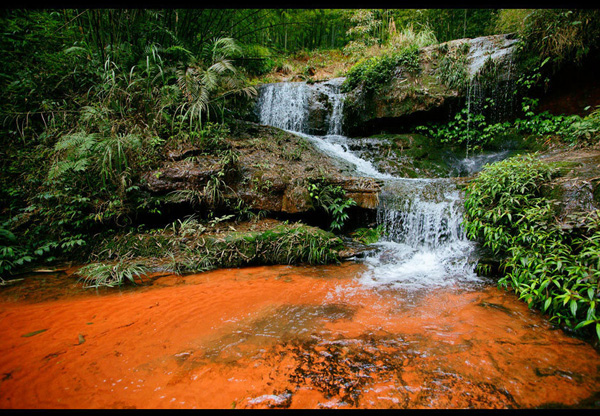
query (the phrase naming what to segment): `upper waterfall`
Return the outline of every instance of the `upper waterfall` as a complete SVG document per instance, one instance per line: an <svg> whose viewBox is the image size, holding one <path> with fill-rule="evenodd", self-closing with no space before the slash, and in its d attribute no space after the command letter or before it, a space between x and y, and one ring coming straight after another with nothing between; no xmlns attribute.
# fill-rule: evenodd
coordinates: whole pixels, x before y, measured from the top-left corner
<svg viewBox="0 0 600 416"><path fill-rule="evenodd" d="M296 132L317 135L342 135L342 124L343 94L339 91L345 78L341 77L324 82L311 84L304 82L285 82L266 84L260 87L260 93L256 109L260 123Z"/></svg>

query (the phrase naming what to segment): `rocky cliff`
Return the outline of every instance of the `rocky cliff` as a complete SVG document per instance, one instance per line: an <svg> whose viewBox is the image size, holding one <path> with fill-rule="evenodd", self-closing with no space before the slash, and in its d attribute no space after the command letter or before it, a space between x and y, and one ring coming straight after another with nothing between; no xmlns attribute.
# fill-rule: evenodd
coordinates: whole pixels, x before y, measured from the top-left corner
<svg viewBox="0 0 600 416"><path fill-rule="evenodd" d="M429 121L446 120L470 99L475 101L481 97L490 97L491 92L497 99L495 112L502 111L500 107L506 104L502 99L512 97L512 91L508 91L506 85L514 79L515 73L512 63L512 56L517 40L507 35L495 35L473 39L461 39L421 49L419 53L419 62L418 69L410 69L401 65L396 68L391 79L383 85L367 88L364 82L360 84L347 95L344 107L345 132L350 136L369 135L384 131L401 133L406 131L409 126ZM498 97L499 93L505 93L505 97Z"/></svg>

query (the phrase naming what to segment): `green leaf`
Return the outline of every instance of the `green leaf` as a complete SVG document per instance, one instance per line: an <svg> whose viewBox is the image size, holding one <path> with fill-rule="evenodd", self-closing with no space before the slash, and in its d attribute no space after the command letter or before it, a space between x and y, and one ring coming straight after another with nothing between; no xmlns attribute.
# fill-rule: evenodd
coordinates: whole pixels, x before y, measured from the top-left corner
<svg viewBox="0 0 600 416"><path fill-rule="evenodd" d="M576 301L574 298L570 303L570 308L571 312L575 318L576 315L577 307L578 306Z"/></svg>
<svg viewBox="0 0 600 416"><path fill-rule="evenodd" d="M578 329L582 327L586 326L595 322L595 320L587 320L579 323L574 329Z"/></svg>

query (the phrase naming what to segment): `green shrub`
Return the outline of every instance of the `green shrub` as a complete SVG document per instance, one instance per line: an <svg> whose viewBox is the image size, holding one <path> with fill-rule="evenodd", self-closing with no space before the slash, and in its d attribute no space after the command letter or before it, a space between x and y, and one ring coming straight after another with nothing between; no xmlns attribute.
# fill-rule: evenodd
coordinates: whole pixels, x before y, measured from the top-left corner
<svg viewBox="0 0 600 416"><path fill-rule="evenodd" d="M385 84L391 80L394 70L399 66L403 66L408 70L414 72L419 69L419 50L415 47L411 47L398 52L389 53L358 61L349 71L342 87L343 92L348 92L362 84L365 91L372 91Z"/></svg>
<svg viewBox="0 0 600 416"><path fill-rule="evenodd" d="M600 318L597 313L596 307L600 293L598 286L600 277L600 216L598 211L575 216L572 220L575 227L562 227L556 222L553 201L544 196L541 190L543 184L557 174L557 168L538 160L531 156L511 158L488 166L467 187L465 200L466 218L464 225L469 238L481 241L484 247L493 255L503 260L504 274L498 282L501 287L511 286L515 291L529 306L550 314L552 321L575 330L585 327L594 327L600 339Z"/></svg>
<svg viewBox="0 0 600 416"><path fill-rule="evenodd" d="M564 117L568 121L562 123L559 129L558 134L566 141L572 143L579 143L592 145L598 143L600 136L600 106L597 106L596 110L584 117L574 116Z"/></svg>
<svg viewBox="0 0 600 416"><path fill-rule="evenodd" d="M247 45L242 48L245 60L243 61L242 66L244 68L252 75L263 75L271 72L276 65L276 61L272 58L272 52L266 47L256 44L251 45Z"/></svg>
<svg viewBox="0 0 600 416"><path fill-rule="evenodd" d="M344 211L348 208L357 204L353 199L347 197L344 190L339 186L328 184L327 185L322 182L312 182L308 187L310 196L315 206L324 210L331 217L330 230L341 230L345 222L350 216Z"/></svg>

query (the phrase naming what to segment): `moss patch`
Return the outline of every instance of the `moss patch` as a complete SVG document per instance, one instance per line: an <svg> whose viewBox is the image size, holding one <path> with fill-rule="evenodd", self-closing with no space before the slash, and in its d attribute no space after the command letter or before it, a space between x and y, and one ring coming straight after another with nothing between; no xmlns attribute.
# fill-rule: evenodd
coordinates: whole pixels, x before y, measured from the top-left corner
<svg viewBox="0 0 600 416"><path fill-rule="evenodd" d="M452 169L447 162L447 156L452 152L448 146L442 148L435 140L419 134L377 134L365 139L370 142L368 148L362 152L362 157L372 161L377 168L393 175L403 177L447 177Z"/></svg>

